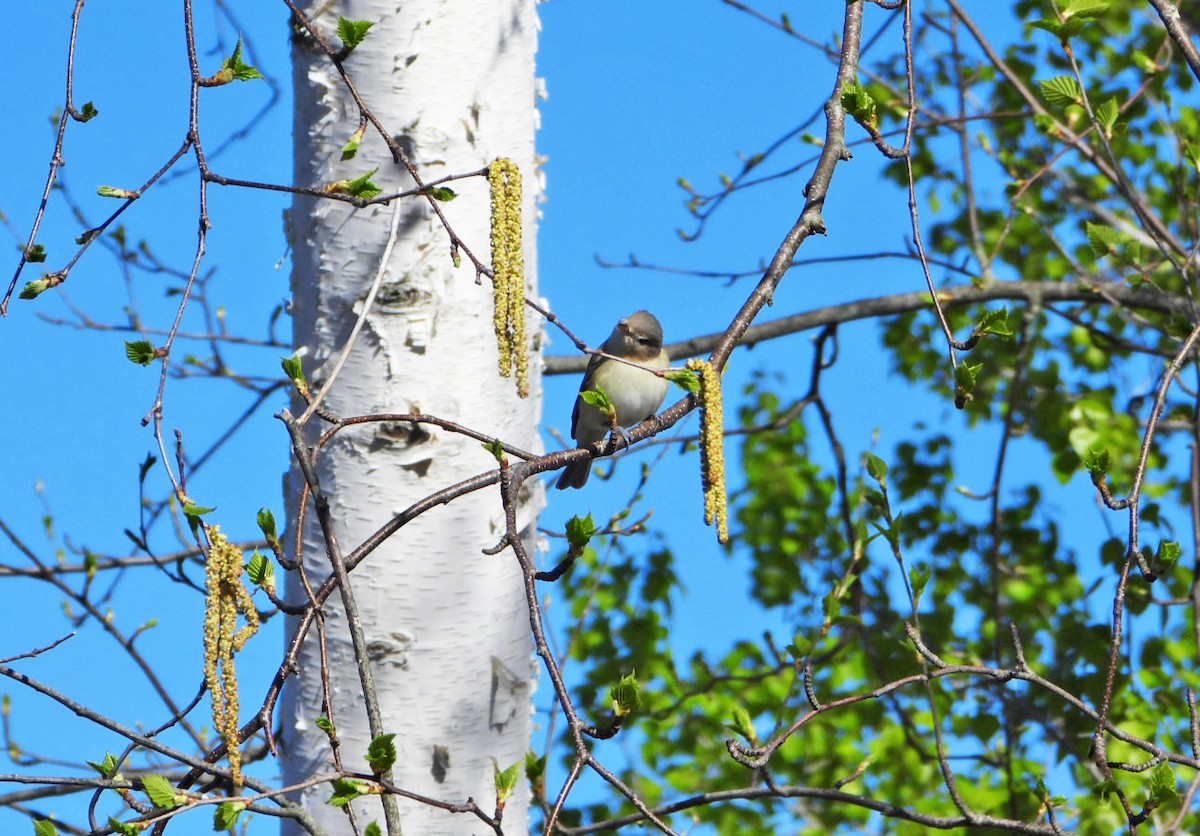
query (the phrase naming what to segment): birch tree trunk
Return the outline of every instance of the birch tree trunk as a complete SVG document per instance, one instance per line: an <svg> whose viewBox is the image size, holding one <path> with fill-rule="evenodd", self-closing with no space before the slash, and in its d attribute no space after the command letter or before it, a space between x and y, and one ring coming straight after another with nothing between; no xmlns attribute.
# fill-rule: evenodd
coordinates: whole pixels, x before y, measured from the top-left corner
<svg viewBox="0 0 1200 836"><path fill-rule="evenodd" d="M534 668L520 570L510 551L486 557L504 530L498 487L459 498L406 524L351 575L370 653L386 732L396 732L395 786L450 803L473 799L489 813L495 806L494 771L521 761L528 747ZM337 16L375 22L366 39L344 63L368 106L405 147L426 181L481 168L501 155L516 160L524 175L527 294L535 293L534 55L538 25L533 0L404 0L311 0L300 5L336 46ZM519 400L512 380L498 377L489 281L478 282L468 259L454 269L448 235L423 198L401 201L397 239L377 301L325 405L339 416L421 412L452 420L532 451L539 447L540 383L534 370L531 397ZM495 459L475 440L425 425L371 423L344 431L323 451L318 475L347 552L396 514L433 492L496 467ZM290 214L295 339L315 388L321 384L345 342L381 261L396 204L357 210L343 203L297 198ZM369 129L357 159L340 163L341 149L358 125L358 109L329 59L301 36L295 43L295 183L317 186L358 176L378 166L374 180L388 192L412 188L412 182ZM286 694L281 718L286 782L290 785L334 770L330 742L314 721L328 712L323 703L322 659L314 628ZM335 594L324 608L332 714L346 771L370 771L363 757L371 737L345 614ZM451 184L460 197L442 206L457 235L486 262L489 236L487 182L474 178ZM480 820L400 799L401 824L409 836L479 833ZM331 835L351 832L343 811L327 804L328 784L304 792L303 801ZM310 516L304 536L304 565L311 583L331 574L325 543ZM524 782L503 813L507 833L527 831L527 794ZM354 803L360 825L384 818L374 799ZM295 521L301 480L294 471L288 478L289 519ZM525 503L522 519L531 531L541 496ZM288 593L293 601L307 600L293 572Z"/></svg>

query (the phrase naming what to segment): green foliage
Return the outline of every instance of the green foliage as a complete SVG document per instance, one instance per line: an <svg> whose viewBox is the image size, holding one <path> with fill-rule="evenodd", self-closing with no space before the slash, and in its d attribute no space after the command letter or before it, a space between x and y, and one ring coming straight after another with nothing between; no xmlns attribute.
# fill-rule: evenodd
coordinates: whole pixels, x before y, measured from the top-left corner
<svg viewBox="0 0 1200 836"><path fill-rule="evenodd" d="M973 334L979 336L996 336L1009 338L1014 335L1008 321L1009 312L1006 306L997 310L988 310L974 327Z"/></svg>
<svg viewBox="0 0 1200 836"><path fill-rule="evenodd" d="M345 807L357 798L369 793L370 789L368 785L360 781L348 779L335 779L332 783L333 792L327 803L337 807Z"/></svg>
<svg viewBox="0 0 1200 836"><path fill-rule="evenodd" d="M506 454L502 442L498 439L492 439L482 445L493 457L499 464L505 463Z"/></svg>
<svg viewBox="0 0 1200 836"><path fill-rule="evenodd" d="M516 788L521 777L522 762L519 761L502 770L497 766L494 771L495 775L495 786L497 797L497 805L502 807L508 800Z"/></svg>
<svg viewBox="0 0 1200 836"><path fill-rule="evenodd" d="M233 830L246 806L244 802L236 801L230 801L219 804L214 811L213 830L217 832Z"/></svg>
<svg viewBox="0 0 1200 836"><path fill-rule="evenodd" d="M670 371L665 374L666 379L688 393L699 393L700 389L700 381L699 376L696 372L686 369L680 369L678 370Z"/></svg>
<svg viewBox="0 0 1200 836"><path fill-rule="evenodd" d="M102 778L119 780L119 763L116 757L110 753L106 753L105 758L100 762L86 761Z"/></svg>
<svg viewBox="0 0 1200 836"><path fill-rule="evenodd" d="M877 109L876 104L869 92L856 81L844 85L842 90L841 99L842 106L853 119L869 130L877 129Z"/></svg>
<svg viewBox="0 0 1200 836"><path fill-rule="evenodd" d="M149 341L142 340L138 341L125 341L125 352L127 359L136 364L145 366L149 366L155 358L156 354L153 346Z"/></svg>
<svg viewBox="0 0 1200 836"><path fill-rule="evenodd" d="M191 502L185 502L181 510L185 516L193 536L198 536L199 529L203 524L203 516L215 511L216 507L206 507L197 505Z"/></svg>
<svg viewBox="0 0 1200 836"><path fill-rule="evenodd" d="M973 363L969 361L963 361L954 368L955 385L955 405L962 409L968 401L973 400L979 374L983 367L983 363Z"/></svg>
<svg viewBox="0 0 1200 836"><path fill-rule="evenodd" d="M382 189L370 179L379 169L376 168L356 178L337 181L327 186L325 190L331 193L344 194L365 200L369 200L382 193Z"/></svg>
<svg viewBox="0 0 1200 836"><path fill-rule="evenodd" d="M171 809L179 805L175 798L175 789L163 775L149 774L142 777L143 787L152 804L158 809Z"/></svg>
<svg viewBox="0 0 1200 836"><path fill-rule="evenodd" d="M545 772L546 762L544 757L539 757L534 751L528 751L524 761L524 768L525 774L532 784L536 784L542 780Z"/></svg>
<svg viewBox="0 0 1200 836"><path fill-rule="evenodd" d="M34 836L58 836L59 832L53 823L48 819L42 819L34 822Z"/></svg>
<svg viewBox="0 0 1200 836"><path fill-rule="evenodd" d="M741 736L752 745L756 745L758 741L758 735L748 711L743 706L734 706L731 713L731 721L728 727Z"/></svg>
<svg viewBox="0 0 1200 836"><path fill-rule="evenodd" d="M457 193L453 189L446 187L428 187L420 193L427 195L440 202L448 202L452 201L457 197Z"/></svg>
<svg viewBox="0 0 1200 836"><path fill-rule="evenodd" d="M367 125L364 123L352 134L341 150L341 161L347 161L354 158L357 154L359 148L364 137Z"/></svg>
<svg viewBox="0 0 1200 836"><path fill-rule="evenodd" d="M596 533L597 529L595 522L590 512L584 517L573 516L566 523L565 530L570 551L577 553L583 551Z"/></svg>
<svg viewBox="0 0 1200 836"><path fill-rule="evenodd" d="M302 365L299 357L293 356L281 358L281 366L284 372L289 379L301 381L305 379Z"/></svg>
<svg viewBox="0 0 1200 836"><path fill-rule="evenodd" d="M235 80L240 81L248 81L262 78L261 73L254 67L242 61L243 40L239 34L238 41L231 56L224 61L221 69L216 78L220 83L228 83Z"/></svg>
<svg viewBox="0 0 1200 836"><path fill-rule="evenodd" d="M1082 92L1078 83L1074 78L1067 76L1060 76L1039 82L1039 86L1043 96L1049 105L1056 108L1064 109L1070 106L1082 104L1083 98Z"/></svg>
<svg viewBox="0 0 1200 836"><path fill-rule="evenodd" d="M347 52L357 47L365 40L368 30L374 25L374 21L352 20L339 16L337 29L339 37L342 41Z"/></svg>
<svg viewBox="0 0 1200 836"><path fill-rule="evenodd" d="M742 487L734 493L736 558L749 564L750 597L784 630L738 641L724 652L675 653L661 637L671 624L671 590L636 609L628 605L649 575L630 576L633 561L614 560L601 580L571 598L581 622L572 642L573 663L588 666L576 699L594 709L597 685L635 668L645 685L645 708L638 714L638 762L621 776L649 803L752 785L754 773L727 757L726 740L759 747L796 722L803 725L769 756L774 786L833 787L932 815L957 816L938 764L933 730L940 729L961 799L974 811L1040 824L1051 808L1065 832L1112 833L1129 829L1117 788L1161 830L1178 814L1178 763L1136 772L1114 768L1114 782L1097 788L1087 749L1096 723L1046 688L980 676L945 677L831 710L813 710L806 692L824 706L930 669L903 630L906 619L945 662L1007 669L1016 664L1015 632L1030 669L1091 706L1098 700L1112 649L1111 598L1127 556L1127 512L1073 508L1115 532L1095 554L1080 552L1078 524L1060 525L1063 499L1046 496L1055 481L1095 493L1090 483L1105 484L1116 500L1133 487L1157 380L1195 321L1187 300L1194 293L1195 203L1200 193L1200 112L1180 104L1196 84L1185 64L1165 48L1160 22L1132 2L1081 0L1058 5L1022 0L1012 6L1048 38L1034 33L1003 51L1004 73L963 53L925 52L917 76L920 107L953 120L957 112L955 66L982 114L1005 114L969 128L976 177L1000 176L994 194L965 181L940 127L918 128L911 158L927 245L944 264L964 267L937 277L949 287L999 287L1009 280L1083 288L1074 300L1048 303L1029 296L998 304L945 306L950 332L973 337L952 366L942 330L930 312L896 314L881 323L881 349L895 378L952 408L910 428L880 416L880 441L847 436L837 411L877 408L865 386L848 406L829 403L831 430L799 396L810 384L758 376L740 400ZM1193 559L1174 532L1191 504L1187 448L1195 411L1189 392L1173 389L1147 459L1141 489L1139 549L1157 578L1153 586L1135 571L1126 581L1124 618L1133 623L1116 675L1110 720L1122 730L1190 758L1190 724L1181 689L1200 687L1191 593ZM694 826L715 833L927 832L923 825L872 822L861 808L813 801L796 818L769 804L711 805L690 810ZM866 126L903 117L903 61L896 55L872 61L872 82L842 89L844 110ZM1109 761L1142 765L1150 753L1109 737ZM1131 288L1172 302L1145 306L1114 301L1111 291ZM616 803L588 805L575 813L585 823L630 811ZM948 22L931 18L915 34L927 51ZM905 166L892 165L885 174L907 189ZM1188 810L1180 827L1197 830L1197 813Z"/></svg>
<svg viewBox="0 0 1200 836"><path fill-rule="evenodd" d="M101 186L97 188L97 194L102 197L108 197L126 200L130 200L135 199L139 196L137 192L116 187L106 186Z"/></svg>
<svg viewBox="0 0 1200 836"><path fill-rule="evenodd" d="M1108 0L1069 0L1055 18L1048 18L1032 21L1029 25L1054 33L1064 45L1074 37L1082 33L1091 20L1101 16L1107 10Z"/></svg>
<svg viewBox="0 0 1200 836"><path fill-rule="evenodd" d="M143 831L143 827L139 824L122 822L118 819L114 817L109 817L107 824L114 832L120 836L140 836Z"/></svg>
<svg viewBox="0 0 1200 836"><path fill-rule="evenodd" d="M50 288L51 284L48 278L27 282L19 294L20 299L27 300L36 298Z"/></svg>
<svg viewBox="0 0 1200 836"><path fill-rule="evenodd" d="M593 407L605 415L610 417L615 415L615 408L607 394L600 386L596 385L591 389L579 393L579 397L588 405Z"/></svg>
<svg viewBox="0 0 1200 836"><path fill-rule="evenodd" d="M623 718L639 710L643 706L642 692L635 673L629 673L621 678L619 682L610 689L610 696L614 715L618 718Z"/></svg>
<svg viewBox="0 0 1200 836"><path fill-rule="evenodd" d="M247 575L252 584L261 587L269 586L273 589L275 572L273 564L270 559L255 551L246 565Z"/></svg>
<svg viewBox="0 0 1200 836"><path fill-rule="evenodd" d="M268 507L263 507L257 512L256 519L257 526L262 532L268 544L278 539L276 524L273 513Z"/></svg>
<svg viewBox="0 0 1200 836"><path fill-rule="evenodd" d="M395 733L377 735L370 743L365 757L374 774L378 776L391 769L395 763L397 755L394 741Z"/></svg>
<svg viewBox="0 0 1200 836"><path fill-rule="evenodd" d="M1094 483L1101 482L1112 467L1112 459L1106 450L1093 448L1089 448L1084 457L1084 466L1091 476Z"/></svg>

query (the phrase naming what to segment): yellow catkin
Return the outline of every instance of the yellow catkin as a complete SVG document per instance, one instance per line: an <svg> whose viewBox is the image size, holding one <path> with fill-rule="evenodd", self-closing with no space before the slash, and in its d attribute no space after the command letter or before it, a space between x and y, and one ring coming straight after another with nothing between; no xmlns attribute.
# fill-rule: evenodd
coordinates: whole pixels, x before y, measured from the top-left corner
<svg viewBox="0 0 1200 836"><path fill-rule="evenodd" d="M237 679L233 656L259 628L259 618L249 593L241 581L244 559L242 551L230 543L216 526L207 526L206 531L210 545L206 566L206 608L204 626L204 669L205 681L211 697L214 730L227 742L229 767L237 790L242 785L240 748L238 738L238 722L239 706ZM236 629L239 613L246 621L242 629Z"/></svg>
<svg viewBox="0 0 1200 836"><path fill-rule="evenodd" d="M512 160L498 157L488 168L491 202L491 245L494 297L494 326L499 352L499 372L502 377L509 377L515 369L518 394L524 399L529 392L524 300L525 292L521 214L522 206L521 172Z"/></svg>
<svg viewBox="0 0 1200 836"><path fill-rule="evenodd" d="M693 359L686 366L700 375L701 423L700 451L702 483L705 501L705 524L710 525L716 523L718 540L722 545L728 542L728 517L724 452L723 403L720 374L711 364L703 360Z"/></svg>

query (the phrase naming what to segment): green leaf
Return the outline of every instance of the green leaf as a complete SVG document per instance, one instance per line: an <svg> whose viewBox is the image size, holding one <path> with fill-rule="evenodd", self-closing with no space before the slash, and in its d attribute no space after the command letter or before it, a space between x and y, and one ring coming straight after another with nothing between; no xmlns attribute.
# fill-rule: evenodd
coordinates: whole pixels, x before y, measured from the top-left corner
<svg viewBox="0 0 1200 836"><path fill-rule="evenodd" d="M981 336L987 335L998 336L1008 338L1014 336L1008 321L1009 313L1006 306L996 310L988 310L983 317L975 327L974 333Z"/></svg>
<svg viewBox="0 0 1200 836"><path fill-rule="evenodd" d="M25 249L25 258L27 262L38 263L45 262L47 255L44 246L40 244L33 244Z"/></svg>
<svg viewBox="0 0 1200 836"><path fill-rule="evenodd" d="M134 199L138 197L138 192L109 186L101 186L97 188L97 195L104 197L109 197L121 199Z"/></svg>
<svg viewBox="0 0 1200 836"><path fill-rule="evenodd" d="M786 650L795 662L802 661L812 653L815 648L814 642L806 636L798 632L793 638L792 642L787 645Z"/></svg>
<svg viewBox="0 0 1200 836"><path fill-rule="evenodd" d="M113 831L121 836L140 836L143 828L139 825L122 822L114 817L108 818L108 825Z"/></svg>
<svg viewBox="0 0 1200 836"><path fill-rule="evenodd" d="M495 458L498 463L503 463L505 459L505 453L503 444L498 437L482 444L482 447L490 453Z"/></svg>
<svg viewBox="0 0 1200 836"><path fill-rule="evenodd" d="M498 765L494 765L494 777L498 806L504 806L516 788L521 775L521 768L522 764L519 760L503 770L499 770Z"/></svg>
<svg viewBox="0 0 1200 836"><path fill-rule="evenodd" d="M1116 791L1116 782L1109 780L1103 780L1093 788L1092 793L1102 802L1107 802L1112 801L1114 804L1119 805L1119 800Z"/></svg>
<svg viewBox="0 0 1200 836"><path fill-rule="evenodd" d="M216 508L198 506L190 502L186 502L182 509L187 521L193 536L197 536L200 528L203 523L202 519L203 515L210 513Z"/></svg>
<svg viewBox="0 0 1200 836"><path fill-rule="evenodd" d="M619 682L610 689L610 695L613 705L613 713L618 718L623 718L642 707L642 697L640 685L637 681L635 672L622 677Z"/></svg>
<svg viewBox="0 0 1200 836"><path fill-rule="evenodd" d="M1112 458L1109 452L1104 448L1090 447L1084 455L1084 465L1091 477L1093 483L1102 482L1112 466Z"/></svg>
<svg viewBox="0 0 1200 836"><path fill-rule="evenodd" d="M1029 22L1030 26L1048 31L1061 38L1063 33L1063 26L1060 21L1047 18Z"/></svg>
<svg viewBox="0 0 1200 836"><path fill-rule="evenodd" d="M1072 105L1082 104L1082 92L1076 80L1068 76L1061 76L1039 82L1042 95L1049 104L1055 107L1062 108Z"/></svg>
<svg viewBox="0 0 1200 836"><path fill-rule="evenodd" d="M1084 30L1089 20L1102 15L1107 8L1107 0L1073 0L1063 8L1058 19L1048 18L1030 22L1030 26L1054 33L1064 45L1072 38Z"/></svg>
<svg viewBox="0 0 1200 836"><path fill-rule="evenodd" d="M291 380L299 384L306 382L301 359L297 356L293 356L281 358L281 367L286 376Z"/></svg>
<svg viewBox="0 0 1200 836"><path fill-rule="evenodd" d="M881 483L885 482L889 471L887 463L879 457L869 452L864 455L866 468L869 475L877 482Z"/></svg>
<svg viewBox="0 0 1200 836"><path fill-rule="evenodd" d="M264 587L270 582L271 589L275 588L273 583L275 572L273 562L267 557L261 554L256 550L252 555L246 566L248 578L255 586Z"/></svg>
<svg viewBox="0 0 1200 836"><path fill-rule="evenodd" d="M1093 18L1101 16L1108 8L1110 0L1070 0L1062 11L1063 19L1076 18Z"/></svg>
<svg viewBox="0 0 1200 836"><path fill-rule="evenodd" d="M1159 545L1155 555L1155 562L1165 569L1175 565L1182 555L1182 550L1180 545L1177 541L1163 540Z"/></svg>
<svg viewBox="0 0 1200 836"><path fill-rule="evenodd" d="M342 41L347 52L352 50L363 42L369 29L374 25L374 21L352 20L339 16L337 29L339 37Z"/></svg>
<svg viewBox="0 0 1200 836"><path fill-rule="evenodd" d="M1092 250L1098 258L1109 256L1115 256L1118 252L1118 245L1125 240L1125 236L1111 227L1088 222L1085 224L1087 239Z"/></svg>
<svg viewBox="0 0 1200 836"><path fill-rule="evenodd" d="M153 346L149 341L143 340L137 341L125 341L125 352L127 359L136 364L145 366L149 366L155 358L156 353Z"/></svg>
<svg viewBox="0 0 1200 836"><path fill-rule="evenodd" d="M371 821L366 827L364 831L364 836L383 836L381 826L375 821Z"/></svg>
<svg viewBox="0 0 1200 836"><path fill-rule="evenodd" d="M232 831L246 806L245 802L237 801L230 801L219 804L214 812L213 831Z"/></svg>
<svg viewBox="0 0 1200 836"><path fill-rule="evenodd" d="M221 71L218 75L220 79L226 83L234 80L245 81L263 78L261 74L255 67L242 62L243 38L239 35L238 41L232 56L223 62Z"/></svg>
<svg viewBox="0 0 1200 836"><path fill-rule="evenodd" d="M974 393L979 373L983 367L983 363L972 363L965 361L958 364L954 372L956 386L955 397L956 406L961 409L974 397Z"/></svg>
<svg viewBox="0 0 1200 836"><path fill-rule="evenodd" d="M335 779L332 783L333 793L327 803L337 807L344 807L356 799L367 793L367 785L359 781L347 779Z"/></svg>
<svg viewBox="0 0 1200 836"><path fill-rule="evenodd" d="M263 507L257 513L256 519L257 525L262 532L268 543L278 540L276 525L275 519L271 510L267 507Z"/></svg>
<svg viewBox="0 0 1200 836"><path fill-rule="evenodd" d="M378 171L377 167L355 179L338 181L326 187L327 192L345 194L368 200L382 193L382 189L369 179Z"/></svg>
<svg viewBox="0 0 1200 836"><path fill-rule="evenodd" d="M189 502L185 504L182 510L186 517L198 519L207 514L216 510L216 507L207 507L199 506Z"/></svg>
<svg viewBox="0 0 1200 836"><path fill-rule="evenodd" d="M341 161L346 161L355 157L363 139L367 125L365 123L353 133L341 150Z"/></svg>
<svg viewBox="0 0 1200 836"><path fill-rule="evenodd" d="M1176 778L1170 764L1166 761L1157 765L1151 773L1150 788L1149 792L1150 798L1148 806L1156 808L1166 804L1176 805L1180 800L1177 790Z"/></svg>
<svg viewBox="0 0 1200 836"><path fill-rule="evenodd" d="M110 753L106 753L104 760L99 763L90 761L86 761L102 778L109 779L117 779L119 774L117 771L118 767L118 761L116 757Z"/></svg>
<svg viewBox="0 0 1200 836"><path fill-rule="evenodd" d="M35 836L58 836L58 831L53 822L48 819L42 819L34 822L34 832Z"/></svg>
<svg viewBox="0 0 1200 836"><path fill-rule="evenodd" d="M147 796L155 807L161 809L172 809L178 805L175 796L175 789L172 785L163 775L149 774L142 777L143 788Z"/></svg>
<svg viewBox="0 0 1200 836"><path fill-rule="evenodd" d="M334 734L334 725L328 717L324 716L321 716L316 719L315 723L317 727L329 734Z"/></svg>
<svg viewBox="0 0 1200 836"><path fill-rule="evenodd" d="M377 735L370 743L365 757L373 772L377 776L391 769L396 760L397 754L394 742L395 733Z"/></svg>
<svg viewBox="0 0 1200 836"><path fill-rule="evenodd" d="M94 106L93 102L88 101L80 108L79 121L82 122L87 122L99 115L99 111Z"/></svg>
<svg viewBox="0 0 1200 836"><path fill-rule="evenodd" d="M731 721L727 726L753 746L758 744L757 733L749 713L746 708L741 705L735 705L731 711Z"/></svg>
<svg viewBox="0 0 1200 836"><path fill-rule="evenodd" d="M1115 125L1120 114L1119 104L1116 98L1109 98L1095 108L1095 112L1096 118L1106 138L1112 139L1113 134L1113 126Z"/></svg>
<svg viewBox="0 0 1200 836"><path fill-rule="evenodd" d="M842 86L841 103L844 109L860 124L870 129L875 129L877 125L877 109L875 101L866 90L856 80Z"/></svg>
<svg viewBox="0 0 1200 836"><path fill-rule="evenodd" d="M536 753L531 750L525 754L525 773L530 782L536 785L541 780L545 773L546 763L546 758L543 756L539 757Z"/></svg>
<svg viewBox="0 0 1200 836"><path fill-rule="evenodd" d="M570 550L574 552L581 552L588 544L596 532L596 525L590 512L584 517L573 516L566 522L566 534Z"/></svg>
<svg viewBox="0 0 1200 836"><path fill-rule="evenodd" d="M699 393L701 386L699 375L694 371L686 369L668 371L664 374L665 378L687 392L692 393Z"/></svg>
<svg viewBox="0 0 1200 836"><path fill-rule="evenodd" d="M596 409L610 419L615 415L615 408L611 400L601 387L596 384L595 388L579 392L579 397L588 405Z"/></svg>
<svg viewBox="0 0 1200 836"><path fill-rule="evenodd" d="M427 195L440 202L449 202L455 199L458 195L451 188L445 187L429 187L421 191L421 194Z"/></svg>
<svg viewBox="0 0 1200 836"><path fill-rule="evenodd" d="M32 299L36 298L50 287L50 281L46 278L33 281L26 283L19 295L19 299Z"/></svg>
<svg viewBox="0 0 1200 836"><path fill-rule="evenodd" d="M932 576L929 566L922 566L912 568L909 573L909 580L912 588L915 604L919 604L922 595L924 590Z"/></svg>

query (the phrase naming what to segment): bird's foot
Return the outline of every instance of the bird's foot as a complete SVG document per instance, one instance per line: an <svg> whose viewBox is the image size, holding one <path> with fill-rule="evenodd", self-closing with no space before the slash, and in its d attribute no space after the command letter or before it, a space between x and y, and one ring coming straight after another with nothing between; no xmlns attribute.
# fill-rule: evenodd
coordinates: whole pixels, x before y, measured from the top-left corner
<svg viewBox="0 0 1200 836"><path fill-rule="evenodd" d="M632 446L632 441L625 429L619 426L614 426L612 430L614 445L614 451L617 450L622 449L622 447L616 445L616 437L619 437L623 443L624 448L628 448Z"/></svg>

